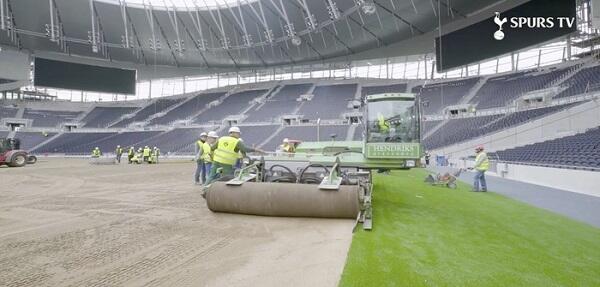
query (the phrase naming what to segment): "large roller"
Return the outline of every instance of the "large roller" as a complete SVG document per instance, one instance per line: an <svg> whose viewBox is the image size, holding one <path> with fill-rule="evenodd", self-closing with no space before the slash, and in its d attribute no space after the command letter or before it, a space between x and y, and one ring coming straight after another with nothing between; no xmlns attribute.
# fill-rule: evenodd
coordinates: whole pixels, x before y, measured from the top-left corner
<svg viewBox="0 0 600 287"><path fill-rule="evenodd" d="M247 182L240 186L228 185L224 182L214 182L206 192L206 199L208 207L211 211L266 216L301 217L336 218L356 218L360 211L360 200L359 195L360 187L356 185L340 186L339 190L320 190L317 185L282 183L261 183Z"/></svg>

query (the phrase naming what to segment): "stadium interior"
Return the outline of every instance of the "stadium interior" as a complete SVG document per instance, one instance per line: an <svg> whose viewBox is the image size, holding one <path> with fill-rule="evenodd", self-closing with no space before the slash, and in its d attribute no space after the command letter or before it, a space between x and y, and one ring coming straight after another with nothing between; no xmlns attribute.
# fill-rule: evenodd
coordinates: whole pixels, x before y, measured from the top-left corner
<svg viewBox="0 0 600 287"><path fill-rule="evenodd" d="M545 37L543 28L529 28L539 35L525 44L509 42L520 34L509 22L498 26L504 40L495 37L494 15L518 15L524 5L552 5L540 0L409 0L48 0L0 0L0 139L19 139L20 149L38 160L21 168L0 168L0 286L282 286L589 286L600 286L600 79L600 0L569 0L576 22L574 29ZM369 231L356 227L365 218L355 219L316 219L311 216L270 217L216 213L201 195L206 189L192 183L200 133L213 131L223 138L238 126L245 146L264 152L249 157L257 161L266 154L279 162L283 142L299 142L297 158L303 142L332 146L363 142L357 152L367 155L373 127L371 100L382 95L414 95L417 139L405 134L384 141L420 144L419 164L409 167L407 158L401 167L367 166L373 197L373 228ZM458 67L443 67L442 54L460 63L460 54L449 55L451 46L472 54L469 40L452 41L452 34L481 25L481 37L506 50L481 50L481 61L463 63ZM157 165L113 165L115 147L159 147L161 160ZM479 170L475 147L483 147L489 159L488 193L471 193L474 169ZM429 174L454 178L440 187L422 181ZM90 157L96 147L112 165L95 165ZM325 168L347 167L342 155ZM0 143L0 163L6 159Z"/></svg>

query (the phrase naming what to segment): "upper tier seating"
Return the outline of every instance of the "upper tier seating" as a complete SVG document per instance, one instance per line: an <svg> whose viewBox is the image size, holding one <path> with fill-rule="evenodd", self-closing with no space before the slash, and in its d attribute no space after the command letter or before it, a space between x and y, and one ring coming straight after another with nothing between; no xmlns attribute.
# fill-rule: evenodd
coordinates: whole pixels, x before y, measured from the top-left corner
<svg viewBox="0 0 600 287"><path fill-rule="evenodd" d="M525 163L539 165L545 165L578 168L591 168L600 169L600 126L583 133L547 141L495 152L496 153L490 153L490 157L501 161Z"/></svg>
<svg viewBox="0 0 600 287"><path fill-rule="evenodd" d="M477 104L477 109L482 109L502 107L528 92L546 88L555 81L577 67L573 66L568 68L556 69L541 74L533 73L517 73L491 78L485 83L469 103Z"/></svg>
<svg viewBox="0 0 600 287"><path fill-rule="evenodd" d="M229 95L222 103L207 110L202 113L194 119L194 123L201 124L205 124L209 122L217 122L219 123L229 115L236 115L240 114L249 106L251 101L267 92L267 90L249 90Z"/></svg>
<svg viewBox="0 0 600 287"><path fill-rule="evenodd" d="M300 97L299 96L307 92L313 84L300 84L296 85L286 85L278 92L268 99L264 104L252 109L248 112L249 116L245 120L245 122L262 122L266 121L273 122L279 117L283 115L292 113L299 105L300 103L295 100Z"/></svg>
<svg viewBox="0 0 600 287"><path fill-rule="evenodd" d="M181 120L185 120L189 119L194 115L206 107L210 103L216 100L225 95L225 92L219 92L215 93L199 94L190 100L175 108L171 110L161 117L155 118L151 120L150 125L168 125L176 121Z"/></svg>
<svg viewBox="0 0 600 287"><path fill-rule="evenodd" d="M495 115L469 118L451 119L434 133L423 141L425 146L429 149L440 148L448 145L455 144L471 139L527 122L582 103L579 102L557 106L547 107L511 113L504 115Z"/></svg>
<svg viewBox="0 0 600 287"><path fill-rule="evenodd" d="M579 94L600 90L600 66L595 66L582 69L576 73L570 78L561 85L568 87L567 89L558 94L555 98L560 98L573 96Z"/></svg>
<svg viewBox="0 0 600 287"><path fill-rule="evenodd" d="M320 86L316 87L313 93L314 96L311 101L307 101L303 103L298 113L304 115L304 118L309 119L341 119L341 115L345 112L352 111L347 108L348 102L354 99L356 94L357 86L356 84L340 84L342 85Z"/></svg>
<svg viewBox="0 0 600 287"><path fill-rule="evenodd" d="M110 127L125 127L134 122L138 122L143 121L150 117L150 116L154 114L159 113L185 100L185 98L180 98L176 99L159 99L152 104L145 107L136 113L133 117L119 121Z"/></svg>
<svg viewBox="0 0 600 287"><path fill-rule="evenodd" d="M110 124L117 120L125 114L129 114L133 112L139 108L136 107L95 107L91 112L84 117L81 121L85 123L83 127L92 128L106 128Z"/></svg>
<svg viewBox="0 0 600 287"><path fill-rule="evenodd" d="M412 89L413 93L418 94L422 103L422 114L432 114L439 113L444 107L458 104L461 99L467 94L480 79L481 78L472 78L468 79L448 82L430 84L423 86L417 86Z"/></svg>
<svg viewBox="0 0 600 287"><path fill-rule="evenodd" d="M57 127L61 124L68 122L73 122L77 117L81 115L81 112L63 111L37 110L29 109L25 109L23 116L23 118L29 119L33 119L32 126L37 127Z"/></svg>
<svg viewBox="0 0 600 287"><path fill-rule="evenodd" d="M292 140L309 141L317 141L317 126L287 126L268 142L261 147L266 151L275 151L282 143L285 138ZM346 125L321 125L319 129L320 141L331 141L331 134L337 134L336 141L345 141L349 127Z"/></svg>

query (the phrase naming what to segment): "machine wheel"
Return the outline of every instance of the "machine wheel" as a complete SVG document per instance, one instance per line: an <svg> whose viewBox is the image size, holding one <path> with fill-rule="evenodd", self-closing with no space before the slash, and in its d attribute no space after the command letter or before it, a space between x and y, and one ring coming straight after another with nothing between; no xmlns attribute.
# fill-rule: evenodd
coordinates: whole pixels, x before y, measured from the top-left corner
<svg viewBox="0 0 600 287"><path fill-rule="evenodd" d="M454 189L458 188L457 187L456 183L449 183L447 184L448 188Z"/></svg>
<svg viewBox="0 0 600 287"><path fill-rule="evenodd" d="M27 164L35 164L37 161L37 157L32 155L29 155L27 158Z"/></svg>
<svg viewBox="0 0 600 287"><path fill-rule="evenodd" d="M25 155L23 154L17 154L12 158L10 163L8 165L11 167L22 167L27 164L27 159Z"/></svg>

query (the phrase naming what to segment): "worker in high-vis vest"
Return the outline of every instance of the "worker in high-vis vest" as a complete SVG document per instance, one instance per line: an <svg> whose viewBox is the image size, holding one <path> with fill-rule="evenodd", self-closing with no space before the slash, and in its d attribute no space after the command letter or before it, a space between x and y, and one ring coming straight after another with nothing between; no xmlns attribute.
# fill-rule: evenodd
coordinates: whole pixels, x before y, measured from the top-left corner
<svg viewBox="0 0 600 287"><path fill-rule="evenodd" d="M213 152L213 159L209 175L206 184L210 184L220 176L234 175L234 168L240 152L245 156L247 152L253 152L266 153L262 150L257 148L252 148L247 146L240 140L241 134L239 127L231 127L229 130L229 135L220 138L210 147ZM218 174L219 170L221 174Z"/></svg>
<svg viewBox="0 0 600 287"><path fill-rule="evenodd" d="M380 134L381 133L385 133L385 134L389 133L389 131L390 127L388 122L385 119L383 115L384 114L378 113L377 125L378 125Z"/></svg>
<svg viewBox="0 0 600 287"><path fill-rule="evenodd" d="M202 132L199 137L195 144L195 154L196 168L195 172L194 177L195 184L198 184L206 182L206 176L210 170L205 170L204 160L203 156L204 150L204 145L207 139L207 132Z"/></svg>
<svg viewBox="0 0 600 287"><path fill-rule="evenodd" d="M143 150L143 160L144 162L148 162L151 154L151 148L150 150L149 146L145 146Z"/></svg>
<svg viewBox="0 0 600 287"><path fill-rule="evenodd" d="M102 154L101 149L100 151L99 147L95 147L92 151L92 157L95 158L99 158Z"/></svg>
<svg viewBox="0 0 600 287"><path fill-rule="evenodd" d="M212 166L213 156L214 153L212 149L212 145L214 145L218 139L218 134L214 131L210 131L208 134L206 142L203 144L202 153L202 158L204 166L204 170L206 171L206 178L210 172Z"/></svg>
<svg viewBox="0 0 600 287"><path fill-rule="evenodd" d="M476 173L474 179L474 185L472 191L477 192L481 191L486 193L487 189L487 186L485 178L485 173L489 168L489 160L487 155L484 151L483 146L477 146L475 150L476 154L475 163L473 168ZM479 189L481 184L481 190Z"/></svg>
<svg viewBox="0 0 600 287"><path fill-rule="evenodd" d="M282 147L282 151L288 153L293 153L295 152L295 148L293 144L290 144L288 137L287 139L286 137L283 141Z"/></svg>
<svg viewBox="0 0 600 287"><path fill-rule="evenodd" d="M128 163L131 164L132 162L132 158L134 157L135 153L135 149L132 145L130 148L129 146L128 155Z"/></svg>
<svg viewBox="0 0 600 287"><path fill-rule="evenodd" d="M152 154L154 158L154 163L158 164L157 163L159 162L160 150L158 147L153 147L153 152Z"/></svg>
<svg viewBox="0 0 600 287"><path fill-rule="evenodd" d="M119 163L121 162L121 158L123 153L123 150L120 145L117 145L116 149L115 150L115 154L117 162Z"/></svg>

